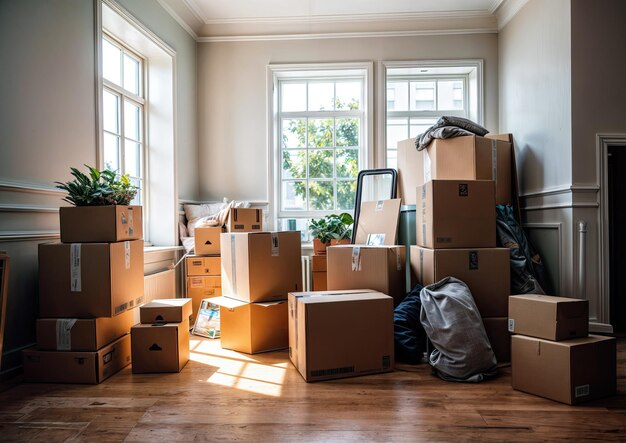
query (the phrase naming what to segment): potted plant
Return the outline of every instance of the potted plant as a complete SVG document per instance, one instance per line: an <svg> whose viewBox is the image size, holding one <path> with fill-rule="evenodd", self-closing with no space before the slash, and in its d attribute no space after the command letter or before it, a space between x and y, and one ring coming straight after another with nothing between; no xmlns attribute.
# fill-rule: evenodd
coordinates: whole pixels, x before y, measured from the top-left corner
<svg viewBox="0 0 626 443"><path fill-rule="evenodd" d="M68 194L63 200L75 206L95 206L118 205L128 206L137 193L138 188L131 183L128 174L118 176L115 172L108 170L99 171L95 168L85 165L89 170L89 175L84 174L75 168L71 168L71 173L76 179L65 183L55 182L58 188L67 192Z"/></svg>
<svg viewBox="0 0 626 443"><path fill-rule="evenodd" d="M314 254L325 254L327 246L334 244L349 243L351 238L352 232L353 217L348 213L342 213L338 215L334 214L328 215L321 219L312 219L309 223L309 229L313 239Z"/></svg>

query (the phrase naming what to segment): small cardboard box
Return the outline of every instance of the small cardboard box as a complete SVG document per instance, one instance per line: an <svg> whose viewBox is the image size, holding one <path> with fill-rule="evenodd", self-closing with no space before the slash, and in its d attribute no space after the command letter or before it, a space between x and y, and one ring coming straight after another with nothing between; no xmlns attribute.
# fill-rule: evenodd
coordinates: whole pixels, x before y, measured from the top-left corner
<svg viewBox="0 0 626 443"><path fill-rule="evenodd" d="M417 188L416 221L416 244L428 248L492 248L496 246L496 219L494 193L495 189L493 181L432 180Z"/></svg>
<svg viewBox="0 0 626 443"><path fill-rule="evenodd" d="M342 291L289 293L289 355L292 362L307 382L340 378L393 371L394 365L393 306L393 300L386 295L370 290L350 290Z"/></svg>
<svg viewBox="0 0 626 443"><path fill-rule="evenodd" d="M251 354L288 348L288 324L287 301L283 300L261 303L247 303L227 297L212 298L210 302L220 306L220 314L221 344L223 348Z"/></svg>
<svg viewBox="0 0 626 443"><path fill-rule="evenodd" d="M46 351L30 349L23 351L23 359L24 381L28 382L98 384L110 377L131 363L131 344L130 335L128 334L95 352L83 351Z"/></svg>
<svg viewBox="0 0 626 443"><path fill-rule="evenodd" d="M255 232L263 230L263 215L261 209L247 208L231 208L226 226L226 230L229 232Z"/></svg>
<svg viewBox="0 0 626 443"><path fill-rule="evenodd" d="M194 323L202 300L208 298L217 297L222 295L221 276L195 276L191 277L187 277L187 296L192 299L192 307L191 322Z"/></svg>
<svg viewBox="0 0 626 443"><path fill-rule="evenodd" d="M143 239L142 206L131 206L111 205L109 206L60 207L60 220L61 242L66 243L113 242Z"/></svg>
<svg viewBox="0 0 626 443"><path fill-rule="evenodd" d="M498 317L496 318L484 318L482 319L484 327L495 355L498 363L506 362L510 362L511 358L511 335L508 331L507 324L507 317Z"/></svg>
<svg viewBox="0 0 626 443"><path fill-rule="evenodd" d="M313 290L316 291L326 291L327 289L327 272L325 271L321 272L314 271L312 274Z"/></svg>
<svg viewBox="0 0 626 443"><path fill-rule="evenodd" d="M73 244L49 243L39 245L39 298L40 318L84 318L111 317L140 305L144 298L144 252L142 239L113 243L95 243Z"/></svg>
<svg viewBox="0 0 626 443"><path fill-rule="evenodd" d="M187 276L202 276L207 275L216 276L220 276L221 272L221 256L194 256L186 257L186 262Z"/></svg>
<svg viewBox="0 0 626 443"><path fill-rule="evenodd" d="M102 317L90 319L37 319L36 324L37 350L74 351L97 351L108 344L129 333L134 323L134 313L131 309L113 317Z"/></svg>
<svg viewBox="0 0 626 443"><path fill-rule="evenodd" d="M339 245L327 248L328 263L327 280L327 289L331 291L368 288L393 297L395 305L399 304L406 294L405 253L405 246L375 246Z"/></svg>
<svg viewBox="0 0 626 443"><path fill-rule="evenodd" d="M202 228L196 228L194 232L194 253L197 255L219 255L221 250L220 245L220 236L225 230L221 227L204 227Z"/></svg>
<svg viewBox="0 0 626 443"><path fill-rule="evenodd" d="M616 394L616 338L591 335L587 337L557 342L519 335L512 335L512 388L518 390L568 404L575 404Z"/></svg>
<svg viewBox="0 0 626 443"><path fill-rule="evenodd" d="M493 139L476 136L463 136L444 139L434 139L426 149L417 152L415 145L415 138L398 142L398 169L400 194L405 205L416 203L411 195L413 189L426 183L430 180L494 180L496 185L495 198L496 204L511 204L511 178L512 150L511 143L498 139Z"/></svg>
<svg viewBox="0 0 626 443"><path fill-rule="evenodd" d="M327 271L327 255L313 255L312 257L311 255L312 263L312 271L315 272L323 272Z"/></svg>
<svg viewBox="0 0 626 443"><path fill-rule="evenodd" d="M589 323L589 304L588 300L532 294L518 295L509 297L508 328L512 333L547 339L556 341L588 336Z"/></svg>
<svg viewBox="0 0 626 443"><path fill-rule="evenodd" d="M510 252L508 248L447 249L430 249L417 246L411 246L410 257L411 270L418 282L425 286L439 281L447 276L451 276L459 279L467 284L471 292L482 317L506 317L508 313L508 307L510 291Z"/></svg>
<svg viewBox="0 0 626 443"><path fill-rule="evenodd" d="M189 319L185 319L182 323L139 324L132 327L131 332L133 362L132 373L176 373L181 371L188 361L190 352L189 343L190 338L189 327Z"/></svg>
<svg viewBox="0 0 626 443"><path fill-rule="evenodd" d="M246 302L260 302L278 300L286 300L288 292L302 290L301 240L299 231L288 231L284 232L266 232L232 233L222 234L222 287L224 295Z"/></svg>
<svg viewBox="0 0 626 443"><path fill-rule="evenodd" d="M392 200L366 201L361 204L355 240L355 244L376 245L396 245L401 199L390 199Z"/></svg>
<svg viewBox="0 0 626 443"><path fill-rule="evenodd" d="M143 324L150 324L158 322L169 323L179 323L189 319L192 313L192 300L189 298L175 298L173 299L157 299L140 307L140 322Z"/></svg>

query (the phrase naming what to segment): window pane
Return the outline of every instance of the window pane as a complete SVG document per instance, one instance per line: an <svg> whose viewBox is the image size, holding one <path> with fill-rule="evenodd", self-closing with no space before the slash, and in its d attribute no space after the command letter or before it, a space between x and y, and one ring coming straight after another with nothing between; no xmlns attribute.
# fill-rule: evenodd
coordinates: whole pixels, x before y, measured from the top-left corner
<svg viewBox="0 0 626 443"><path fill-rule="evenodd" d="M311 111L334 110L334 83L310 82L308 86L308 110Z"/></svg>
<svg viewBox="0 0 626 443"><path fill-rule="evenodd" d="M396 118L391 118L387 120L387 149L397 149L397 142L409 138L408 133L408 119L404 118L394 119Z"/></svg>
<svg viewBox="0 0 626 443"><path fill-rule="evenodd" d="M140 62L126 54L125 53L123 57L124 61L124 65L123 69L124 77L124 83L123 87L134 94L139 95L140 89L139 90L140 78Z"/></svg>
<svg viewBox="0 0 626 443"><path fill-rule="evenodd" d="M387 163L386 167L389 168L397 168L397 150L393 150L389 149L388 151L387 149Z"/></svg>
<svg viewBox="0 0 626 443"><path fill-rule="evenodd" d="M119 98L117 95L113 94L106 90L103 90L103 126L105 131L111 132L116 134L120 134L119 127Z"/></svg>
<svg viewBox="0 0 626 443"><path fill-rule="evenodd" d="M278 220L278 231L300 231L301 237L301 242L310 242L311 240L308 230L308 227L310 219L306 218L282 218Z"/></svg>
<svg viewBox="0 0 626 443"><path fill-rule="evenodd" d="M391 110L388 106L388 110L399 111L407 111L409 99L408 92L409 83L406 81L400 81L396 82L387 82L387 92L389 98L390 90L393 90L392 97L393 95L393 107ZM389 107L389 101L388 104Z"/></svg>
<svg viewBox="0 0 626 443"><path fill-rule="evenodd" d="M411 82L411 110L435 110L435 82L429 81L420 81L416 82Z"/></svg>
<svg viewBox="0 0 626 443"><path fill-rule="evenodd" d="M337 209L344 210L353 210L355 205L356 181L337 181Z"/></svg>
<svg viewBox="0 0 626 443"><path fill-rule="evenodd" d="M325 149L323 150L309 150L309 177L314 178L333 178L333 151Z"/></svg>
<svg viewBox="0 0 626 443"><path fill-rule="evenodd" d="M104 133L104 147L103 151L104 157L104 168L113 171L119 171L119 137L108 133Z"/></svg>
<svg viewBox="0 0 626 443"><path fill-rule="evenodd" d="M356 147L360 146L359 139L360 130L359 129L359 118L336 118L336 146L349 147Z"/></svg>
<svg viewBox="0 0 626 443"><path fill-rule="evenodd" d="M460 81L447 80L438 82L438 110L454 110L463 109L463 83Z"/></svg>
<svg viewBox="0 0 626 443"><path fill-rule="evenodd" d="M306 83L281 83L281 112L289 112L306 111Z"/></svg>
<svg viewBox="0 0 626 443"><path fill-rule="evenodd" d="M128 174L134 177L141 177L141 145L126 138L124 148L124 155L125 163L123 172Z"/></svg>
<svg viewBox="0 0 626 443"><path fill-rule="evenodd" d="M306 181L284 181L282 184L282 190L281 194L282 198L281 207L282 210L306 210Z"/></svg>
<svg viewBox="0 0 626 443"><path fill-rule="evenodd" d="M335 99L336 109L347 110L357 110L361 109L361 103L362 83L356 81L352 82L336 82L336 101Z"/></svg>
<svg viewBox="0 0 626 443"><path fill-rule="evenodd" d="M105 39L102 40L102 54L103 58L102 62L103 74L104 78L116 84L121 86L121 50Z"/></svg>
<svg viewBox="0 0 626 443"><path fill-rule="evenodd" d="M131 200L130 204L133 205L141 205L142 203L143 187L143 182L141 179L135 178L136 179L131 179L132 184L135 186L139 188L139 189L133 200Z"/></svg>
<svg viewBox="0 0 626 443"><path fill-rule="evenodd" d="M309 181L309 197L310 201L309 210L330 210L334 209L333 181Z"/></svg>
<svg viewBox="0 0 626 443"><path fill-rule="evenodd" d="M332 117L327 119L308 119L308 147L333 147L333 121Z"/></svg>
<svg viewBox="0 0 626 443"><path fill-rule="evenodd" d="M436 123L437 119L435 118L410 118L410 137L415 137L418 135L424 133L428 129L434 124Z"/></svg>
<svg viewBox="0 0 626 443"><path fill-rule="evenodd" d="M304 148L306 145L306 119L282 119L282 148L286 149L291 148Z"/></svg>
<svg viewBox="0 0 626 443"><path fill-rule="evenodd" d="M356 178L359 171L359 149L338 149L336 152L336 168L337 178Z"/></svg>
<svg viewBox="0 0 626 443"><path fill-rule="evenodd" d="M306 178L306 150L282 150L282 178Z"/></svg>
<svg viewBox="0 0 626 443"><path fill-rule="evenodd" d="M140 111L140 107L128 101L124 101L124 127L125 137L127 137L137 141L141 141L140 137L141 117Z"/></svg>

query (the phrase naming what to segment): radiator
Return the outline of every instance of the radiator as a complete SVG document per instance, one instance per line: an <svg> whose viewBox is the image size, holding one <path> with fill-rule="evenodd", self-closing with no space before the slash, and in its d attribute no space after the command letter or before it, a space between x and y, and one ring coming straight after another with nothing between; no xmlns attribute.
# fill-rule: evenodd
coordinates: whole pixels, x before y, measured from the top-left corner
<svg viewBox="0 0 626 443"><path fill-rule="evenodd" d="M170 269L144 276L144 296L145 304L156 299L172 298L176 298L175 273L175 269Z"/></svg>
<svg viewBox="0 0 626 443"><path fill-rule="evenodd" d="M302 270L302 277L303 291L312 291L312 260L310 256L301 256Z"/></svg>

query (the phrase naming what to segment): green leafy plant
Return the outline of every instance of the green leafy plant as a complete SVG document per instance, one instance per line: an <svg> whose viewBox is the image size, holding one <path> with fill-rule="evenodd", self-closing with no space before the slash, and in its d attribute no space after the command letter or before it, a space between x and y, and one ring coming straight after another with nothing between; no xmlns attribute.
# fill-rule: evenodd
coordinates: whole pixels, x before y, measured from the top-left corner
<svg viewBox="0 0 626 443"><path fill-rule="evenodd" d="M311 235L322 243L330 243L331 240L337 240L350 239L352 234L353 217L348 213L342 213L338 215L334 214L328 215L321 219L312 219L309 223L309 228Z"/></svg>
<svg viewBox="0 0 626 443"><path fill-rule="evenodd" d="M90 166L85 165L89 171L88 175L83 173L77 169L72 167L71 172L75 179L66 183L56 182L58 188L67 192L68 194L63 200L76 206L129 205L132 200L136 195L139 188L133 185L130 180L128 174L118 175L113 171L107 170L100 171Z"/></svg>

